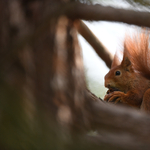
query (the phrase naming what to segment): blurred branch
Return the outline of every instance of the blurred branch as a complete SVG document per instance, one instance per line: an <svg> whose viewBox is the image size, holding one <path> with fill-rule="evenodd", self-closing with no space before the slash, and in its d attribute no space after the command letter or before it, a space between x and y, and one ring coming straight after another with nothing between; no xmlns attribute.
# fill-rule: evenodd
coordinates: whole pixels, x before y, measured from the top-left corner
<svg viewBox="0 0 150 150"><path fill-rule="evenodd" d="M99 98L89 90L87 89L88 94L91 100L96 101L100 101L104 103L106 102L104 101L100 98Z"/></svg>
<svg viewBox="0 0 150 150"><path fill-rule="evenodd" d="M79 30L79 32L87 41L94 49L95 51L98 55L106 64L109 69L111 66L112 60L113 58L111 54L107 49L99 40L86 25L83 21L79 21L78 32Z"/></svg>
<svg viewBox="0 0 150 150"><path fill-rule="evenodd" d="M47 6L49 9L43 19L43 21L36 30L32 33L27 34L24 38L19 41L16 45L14 49L20 49L20 47L24 47L25 44L36 39L37 35L41 34L41 32L45 31L49 25L49 20L51 20L55 18L57 18L61 15L65 15L71 18L72 19L78 19L98 21L100 20L115 21L142 26L145 26L150 27L150 20L147 18L150 18L150 13L146 12L141 12L130 10L119 9L111 7L107 7L99 5L90 5L74 2L70 2L72 3L55 4L53 5L53 9L49 6ZM98 55L105 61L107 66L110 67L110 63L112 58L100 41L99 41L83 22L80 25L79 31L82 36L88 41L95 50ZM91 40L93 36L94 40ZM106 57L107 53L109 55ZM101 53L100 51L101 48Z"/></svg>
<svg viewBox="0 0 150 150"><path fill-rule="evenodd" d="M94 5L90 5L78 3L72 3L67 5L66 5L65 9L64 7L65 13L66 15L73 19L78 19L89 20L98 21L102 20L109 21L115 21L120 22L137 25L139 26L143 26L150 27L150 20L147 18L150 18L150 14L149 12L145 12L130 10L121 9L110 7L108 7L102 6L98 4Z"/></svg>
<svg viewBox="0 0 150 150"><path fill-rule="evenodd" d="M149 129L150 123L150 116L143 113L137 110L132 109L127 107L118 107L114 105L109 104L102 101L96 100L98 101L93 101L93 97L92 99L90 92L89 94L89 98L87 98L86 105L86 107L85 107L89 114L88 116L91 129L95 129L99 133L97 135L92 137L88 137L88 140L92 141L95 143L100 145L102 143L107 143L109 148L113 148L117 146L121 149L135 149L139 150L142 148L146 147L146 149L150 149L150 142L149 144L150 138L150 127Z"/></svg>

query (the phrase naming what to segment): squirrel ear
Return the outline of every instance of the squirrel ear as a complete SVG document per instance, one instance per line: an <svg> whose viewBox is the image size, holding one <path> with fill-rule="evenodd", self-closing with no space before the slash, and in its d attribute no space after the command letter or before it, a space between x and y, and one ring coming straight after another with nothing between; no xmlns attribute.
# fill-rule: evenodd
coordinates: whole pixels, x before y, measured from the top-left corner
<svg viewBox="0 0 150 150"><path fill-rule="evenodd" d="M122 61L121 65L126 71L133 72L133 70L131 62L128 57L124 57Z"/></svg>
<svg viewBox="0 0 150 150"><path fill-rule="evenodd" d="M128 57L125 57L123 61L124 61L124 66L127 67L131 65L131 63Z"/></svg>
<svg viewBox="0 0 150 150"><path fill-rule="evenodd" d="M121 63L119 56L120 52L119 54L120 50L119 52L117 51L114 56L114 58L112 62L111 67L112 68L116 66L119 66Z"/></svg>

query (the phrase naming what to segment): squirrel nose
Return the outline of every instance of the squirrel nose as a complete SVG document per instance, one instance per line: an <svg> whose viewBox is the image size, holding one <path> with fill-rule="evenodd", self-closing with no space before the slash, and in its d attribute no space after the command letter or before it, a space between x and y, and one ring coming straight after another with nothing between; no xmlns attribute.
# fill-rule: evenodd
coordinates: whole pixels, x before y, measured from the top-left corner
<svg viewBox="0 0 150 150"><path fill-rule="evenodd" d="M105 84L105 87L110 88L110 84Z"/></svg>
<svg viewBox="0 0 150 150"><path fill-rule="evenodd" d="M110 88L111 86L111 84L109 82L105 81L105 87Z"/></svg>
<svg viewBox="0 0 150 150"><path fill-rule="evenodd" d="M107 87L110 88L110 84L107 84Z"/></svg>

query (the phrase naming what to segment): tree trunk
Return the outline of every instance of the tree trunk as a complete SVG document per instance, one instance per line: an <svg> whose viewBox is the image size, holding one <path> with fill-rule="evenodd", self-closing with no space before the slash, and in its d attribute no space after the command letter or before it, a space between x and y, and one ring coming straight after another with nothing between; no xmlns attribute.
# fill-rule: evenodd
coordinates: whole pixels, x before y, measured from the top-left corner
<svg viewBox="0 0 150 150"><path fill-rule="evenodd" d="M82 127L78 126L73 123L77 122L82 125L84 120L84 111L83 107L85 98L85 90L86 86L84 78L83 65L80 49L77 38L77 32L74 26L74 22L66 17L53 14L53 7L58 4L59 1L53 0L49 1L47 0L39 1L21 0L23 1L15 0L0 1L1 11L4 12L0 14L1 26L0 30L1 60L1 87L2 91L0 99L1 99L1 119L0 130L1 136L0 141L2 149L20 149L23 147L27 149L50 149L52 146L55 150L56 147L61 148L64 143L62 137L63 127L67 128L68 133L82 130ZM56 144L60 142L60 146Z"/></svg>

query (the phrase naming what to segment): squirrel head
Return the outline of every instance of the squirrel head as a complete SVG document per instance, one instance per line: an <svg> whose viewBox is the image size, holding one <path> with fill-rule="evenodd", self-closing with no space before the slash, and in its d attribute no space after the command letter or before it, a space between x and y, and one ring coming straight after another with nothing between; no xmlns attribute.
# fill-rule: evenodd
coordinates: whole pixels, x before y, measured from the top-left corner
<svg viewBox="0 0 150 150"><path fill-rule="evenodd" d="M110 71L106 74L105 79L105 87L109 88L110 89L112 90L110 91L121 91L125 93L130 89L130 86L135 73L134 72L131 62L125 52L124 51L123 59L120 65L117 65L116 60L117 60L117 56L115 55Z"/></svg>
<svg viewBox="0 0 150 150"><path fill-rule="evenodd" d="M142 82L143 78L148 79L148 83L150 79L150 46L149 42L150 38L150 32L145 30L146 29L143 29L139 31L141 32L137 32L131 36L127 35L126 35L124 43L123 59L122 60L119 64L118 61L118 56L119 55L115 54L110 71L106 74L105 79L105 87L109 88L110 91L114 91L118 90L123 92L125 93L134 88L138 88L139 87L134 87L138 84L136 83Z"/></svg>

